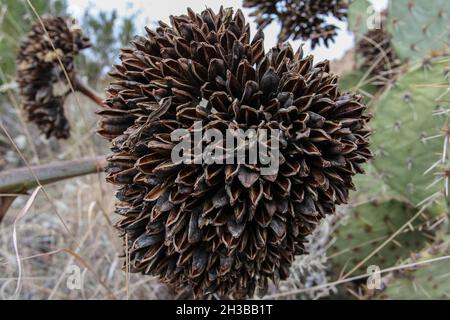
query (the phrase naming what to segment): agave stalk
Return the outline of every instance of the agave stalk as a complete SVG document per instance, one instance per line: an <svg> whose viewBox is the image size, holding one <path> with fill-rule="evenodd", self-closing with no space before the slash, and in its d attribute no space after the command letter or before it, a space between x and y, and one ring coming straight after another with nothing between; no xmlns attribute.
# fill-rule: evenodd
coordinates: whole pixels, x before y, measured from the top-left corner
<svg viewBox="0 0 450 320"><path fill-rule="evenodd" d="M45 185L71 178L82 176L99 172L103 170L106 164L106 160L104 156L77 160L56 162L48 164L21 168L5 171L0 173L0 223L16 197L40 185Z"/></svg>

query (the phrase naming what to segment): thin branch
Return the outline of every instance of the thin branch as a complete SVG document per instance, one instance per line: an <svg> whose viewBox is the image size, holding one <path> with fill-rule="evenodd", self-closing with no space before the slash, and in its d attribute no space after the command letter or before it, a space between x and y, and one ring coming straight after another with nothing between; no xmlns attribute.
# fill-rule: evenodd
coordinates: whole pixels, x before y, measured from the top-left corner
<svg viewBox="0 0 450 320"><path fill-rule="evenodd" d="M86 85L76 74L72 79L73 89L81 93L87 97L100 107L103 107L104 105L103 99L93 90Z"/></svg>

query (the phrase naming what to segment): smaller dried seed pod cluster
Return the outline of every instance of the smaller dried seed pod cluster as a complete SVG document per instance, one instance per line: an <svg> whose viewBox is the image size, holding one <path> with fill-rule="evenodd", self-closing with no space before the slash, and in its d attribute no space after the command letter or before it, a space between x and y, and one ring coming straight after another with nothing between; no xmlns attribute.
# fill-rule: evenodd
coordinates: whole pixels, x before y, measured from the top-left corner
<svg viewBox="0 0 450 320"><path fill-rule="evenodd" d="M352 176L363 171L361 164L369 159L366 107L359 96L339 92L336 76L330 73L327 60L314 65L312 56L304 57L301 47L295 54L289 45L280 45L264 53L264 33L258 32L252 40L249 26L240 10L221 9L217 14L208 9L198 14L189 9L187 15L171 17L171 26L161 22L156 31L148 30L146 36L135 38L132 48L122 49L121 62L111 74L116 79L109 87L104 109L100 111L99 134L112 141L112 154L109 158L107 181L118 185L116 212L122 216L117 226L127 243L130 271L159 276L166 283L181 288L191 288L198 298L209 294L230 295L239 298L253 295L256 289L264 296L270 278L276 283L289 276L289 268L295 256L305 253L304 244L324 216L334 213L336 205L347 202L349 189L353 188ZM202 121L203 129L215 129L224 134L231 129L276 129L280 131L279 172L269 175L262 174L263 164L186 164L172 161L171 152L178 142L171 139L171 132L182 128L193 134L197 121ZM235 154L237 148L226 150Z"/></svg>
<svg viewBox="0 0 450 320"><path fill-rule="evenodd" d="M33 25L30 32L21 44L17 57L17 80L19 85L22 104L27 114L28 120L37 124L39 128L48 138L52 136L59 139L67 139L70 135L70 127L64 113L64 101L70 90L67 84L67 78L60 64L61 62L70 78L75 74L74 58L80 51L90 46L89 39L83 36L79 27L73 19L60 17L45 17Z"/></svg>
<svg viewBox="0 0 450 320"><path fill-rule="evenodd" d="M376 85L385 85L390 80L394 79L399 72L399 66L400 64L393 49L390 35L386 28L387 12L385 11L381 13L381 23L379 28L370 29L357 44L357 52L361 55L363 59L361 67L365 69L370 69L371 76L375 77L373 83Z"/></svg>
<svg viewBox="0 0 450 320"><path fill-rule="evenodd" d="M290 38L294 40L300 39L305 41L310 39L313 50L321 41L327 48L330 42L334 42L338 27L325 21L327 17L334 17L340 20L345 20L347 17L348 2L343 0L325 0L321 1L313 0L244 0L244 7L255 9L250 15L255 17L258 25L263 28L275 20L281 24L281 30L278 37L280 42L284 42Z"/></svg>

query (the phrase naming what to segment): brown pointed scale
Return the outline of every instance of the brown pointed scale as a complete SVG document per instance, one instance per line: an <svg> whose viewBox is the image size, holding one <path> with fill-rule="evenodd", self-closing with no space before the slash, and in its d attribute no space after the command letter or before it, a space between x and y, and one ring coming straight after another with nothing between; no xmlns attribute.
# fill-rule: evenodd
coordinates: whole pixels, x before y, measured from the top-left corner
<svg viewBox="0 0 450 320"><path fill-rule="evenodd" d="M326 214L334 213L336 205L347 201L349 189L353 188L352 175L361 172L361 163L369 160L367 120L361 97L340 92L336 76L329 72L328 62L313 64L313 56L304 57L301 47L295 54L289 45L280 45L264 53L264 35L260 29L253 39L242 13L223 8L217 13L209 9L197 14L191 10L185 15L171 17L171 25L161 23L155 32L148 28L145 36L136 38L132 47L122 51L121 64L115 67L104 110L100 111L100 134L111 141L112 156L107 159L110 163L108 179L120 187L116 212L122 216L117 227L133 249L129 255L131 271L157 276L163 281L182 290L191 289L199 299L214 294L221 294L238 298L252 297L257 289L264 294L269 278L277 282L286 278L295 255L304 254L306 238ZM173 162L170 155L180 139L172 141L171 133L177 129L186 129L185 138L198 132L193 123L202 120L202 130L215 129L223 133L230 129L278 129L280 134L263 143L269 149L275 142L279 143L279 170L265 174L260 159L251 164L225 162L237 159L237 152L251 144L223 146L225 163L198 163L199 155L187 162ZM204 149L210 142L203 137L195 146ZM277 155L273 149L268 155ZM188 149L188 156L195 153Z"/></svg>

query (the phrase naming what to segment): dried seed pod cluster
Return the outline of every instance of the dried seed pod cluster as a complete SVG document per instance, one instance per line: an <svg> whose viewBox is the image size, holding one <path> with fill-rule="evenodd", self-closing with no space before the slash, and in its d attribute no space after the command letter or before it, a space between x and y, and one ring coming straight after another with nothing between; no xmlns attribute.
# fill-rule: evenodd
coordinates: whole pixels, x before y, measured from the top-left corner
<svg viewBox="0 0 450 320"><path fill-rule="evenodd" d="M197 14L189 9L187 15L171 17L171 25L161 22L155 31L147 29L146 36L136 37L131 48L122 49L121 64L116 65L111 75L116 80L110 85L104 108L100 112L99 133L112 142L112 153L108 159L107 180L118 186L116 212L122 216L117 226L127 243L130 271L159 276L165 282L181 288L190 287L199 298L214 293L240 298L253 295L256 289L263 295L271 278L274 282L287 278L294 256L304 254L305 237L311 234L323 217L334 212L336 204L346 203L349 189L353 188L352 176L363 171L360 165L369 159L366 107L359 96L339 92L336 76L330 73L327 60L314 65L312 56L304 57L301 48L295 53L289 45L279 45L265 54L261 30L251 40L250 29L241 11L221 8L218 14L209 9ZM262 164L187 164L172 161L171 152L178 142L171 139L173 130L183 128L193 133L195 121L202 121L204 128L214 128L221 132L239 127L243 130L267 128L280 130L280 166L277 174L265 175L261 173Z"/></svg>
<svg viewBox="0 0 450 320"><path fill-rule="evenodd" d="M325 0L321 1L313 0L244 0L243 6L249 8L255 8L251 15L255 17L258 25L263 28L275 20L281 24L281 30L278 37L281 42L285 41L291 38L294 40L300 39L305 41L310 39L313 50L321 41L327 48L330 42L334 42L338 27L326 21L327 17L333 17L344 21L347 17L348 2L344 0Z"/></svg>
<svg viewBox="0 0 450 320"><path fill-rule="evenodd" d="M381 14L381 23L380 27L369 30L357 44L357 52L361 55L363 59L361 67L365 69L371 69L370 74L375 77L373 83L379 85L385 85L390 80L394 78L399 72L399 63L391 43L391 37L386 28L387 11Z"/></svg>
<svg viewBox="0 0 450 320"><path fill-rule="evenodd" d="M53 136L59 139L67 139L70 134L70 127L64 113L64 102L67 95L70 91L65 74L62 68L61 62L70 78L75 73L74 58L81 50L90 47L89 39L83 36L79 27L73 19L60 17L46 17L34 24L30 32L21 44L17 57L17 80L19 85L22 104L28 116L28 120L37 124L40 129L47 137Z"/></svg>

